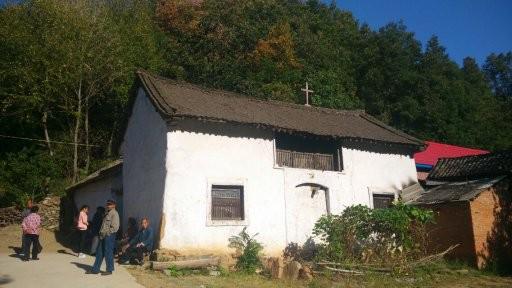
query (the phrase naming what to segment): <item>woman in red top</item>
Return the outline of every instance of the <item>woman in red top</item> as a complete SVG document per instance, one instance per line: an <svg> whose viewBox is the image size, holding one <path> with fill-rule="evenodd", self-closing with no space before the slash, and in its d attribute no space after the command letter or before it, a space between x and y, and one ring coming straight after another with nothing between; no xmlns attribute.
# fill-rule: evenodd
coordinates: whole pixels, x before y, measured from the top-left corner
<svg viewBox="0 0 512 288"><path fill-rule="evenodd" d="M89 224L88 221L88 214L89 206L85 205L83 205L80 210L80 211L77 222L77 229L79 233L80 237L80 241L78 257L81 258L85 258L85 254L83 253L85 250L85 245L87 228Z"/></svg>

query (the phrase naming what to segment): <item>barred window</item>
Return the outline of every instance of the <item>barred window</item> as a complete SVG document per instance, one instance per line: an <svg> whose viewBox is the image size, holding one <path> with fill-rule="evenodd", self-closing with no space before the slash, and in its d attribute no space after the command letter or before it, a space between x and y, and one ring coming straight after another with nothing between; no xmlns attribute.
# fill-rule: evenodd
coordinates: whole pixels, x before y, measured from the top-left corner
<svg viewBox="0 0 512 288"><path fill-rule="evenodd" d="M395 199L395 195L393 194L373 194L373 208L376 209L383 208L387 208L391 207L393 202Z"/></svg>
<svg viewBox="0 0 512 288"><path fill-rule="evenodd" d="M211 220L244 220L244 193L243 186L233 185L212 185L212 191Z"/></svg>

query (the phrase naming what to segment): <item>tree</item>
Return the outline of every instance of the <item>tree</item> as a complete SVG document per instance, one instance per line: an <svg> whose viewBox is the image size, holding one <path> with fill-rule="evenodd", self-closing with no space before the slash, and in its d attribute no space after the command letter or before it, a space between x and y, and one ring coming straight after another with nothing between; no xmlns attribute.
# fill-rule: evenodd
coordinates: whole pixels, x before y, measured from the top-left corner
<svg viewBox="0 0 512 288"><path fill-rule="evenodd" d="M497 54L493 53L487 57L486 61L483 67L483 70L487 78L490 83L493 93L499 98L507 102L512 102L512 51L507 53L503 53Z"/></svg>
<svg viewBox="0 0 512 288"><path fill-rule="evenodd" d="M140 0L130 1L77 1L55 0L43 1L31 0L0 8L0 77L0 133L10 135L46 139L46 150L70 167L62 170L62 177L69 177L76 182L82 173L87 173L97 159L99 164L106 155L112 157L116 134L121 128L137 67L160 71L166 66L164 60L166 40L154 22L154 5L150 2ZM9 152L19 155L24 148L41 149L37 142L20 142L1 140L3 149L0 153L0 161ZM52 145L52 138L74 143L72 147ZM86 144L95 144L95 149L91 151L91 146L79 146L78 142Z"/></svg>

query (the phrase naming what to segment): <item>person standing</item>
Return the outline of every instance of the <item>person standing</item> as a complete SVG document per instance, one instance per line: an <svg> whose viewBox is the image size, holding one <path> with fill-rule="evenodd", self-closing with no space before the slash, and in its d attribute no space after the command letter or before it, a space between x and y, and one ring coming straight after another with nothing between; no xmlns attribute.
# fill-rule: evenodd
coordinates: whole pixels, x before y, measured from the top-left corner
<svg viewBox="0 0 512 288"><path fill-rule="evenodd" d="M100 241L97 248L95 261L93 266L91 270L86 272L88 274L97 274L100 272L100 268L104 258L105 259L106 265L106 272L102 273L102 275L111 275L114 270L114 252L115 240L116 234L119 228L119 217L118 213L115 208L116 204L114 200L108 200L106 204L107 209L107 213L103 219L102 225L100 229L99 236Z"/></svg>
<svg viewBox="0 0 512 288"><path fill-rule="evenodd" d="M80 241L79 247L78 258L85 258L85 247L87 231L88 225L89 225L88 220L88 214L89 206L85 205L83 205L80 210L77 222L77 227L76 227L79 233Z"/></svg>
<svg viewBox="0 0 512 288"><path fill-rule="evenodd" d="M21 217L22 221L31 213L31 209L33 205L32 199L28 198L26 206L21 213ZM26 241L24 238L25 233L22 233L21 242L22 242L20 252L20 256L21 256L25 255L23 254L25 250L25 246L24 246Z"/></svg>
<svg viewBox="0 0 512 288"><path fill-rule="evenodd" d="M23 261L28 261L30 254L30 246L32 246L32 260L39 260L38 253L40 252L41 246L39 242L39 236L41 225L41 216L37 213L39 209L38 206L32 206L29 215L23 219L22 226L24 243L23 246L24 250L24 254L22 258Z"/></svg>

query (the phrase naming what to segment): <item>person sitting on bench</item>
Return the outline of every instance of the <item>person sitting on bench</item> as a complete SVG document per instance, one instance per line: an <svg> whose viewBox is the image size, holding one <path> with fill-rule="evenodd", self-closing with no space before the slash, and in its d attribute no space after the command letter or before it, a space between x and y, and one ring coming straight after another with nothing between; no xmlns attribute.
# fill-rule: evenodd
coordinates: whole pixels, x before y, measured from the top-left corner
<svg viewBox="0 0 512 288"><path fill-rule="evenodd" d="M129 261L139 265L143 265L143 259L144 253L152 251L153 247L154 235L153 231L151 227L149 227L149 222L148 218L144 217L141 221L141 227L138 233L129 243L124 246L122 250L125 251L119 262L122 264L124 264Z"/></svg>

